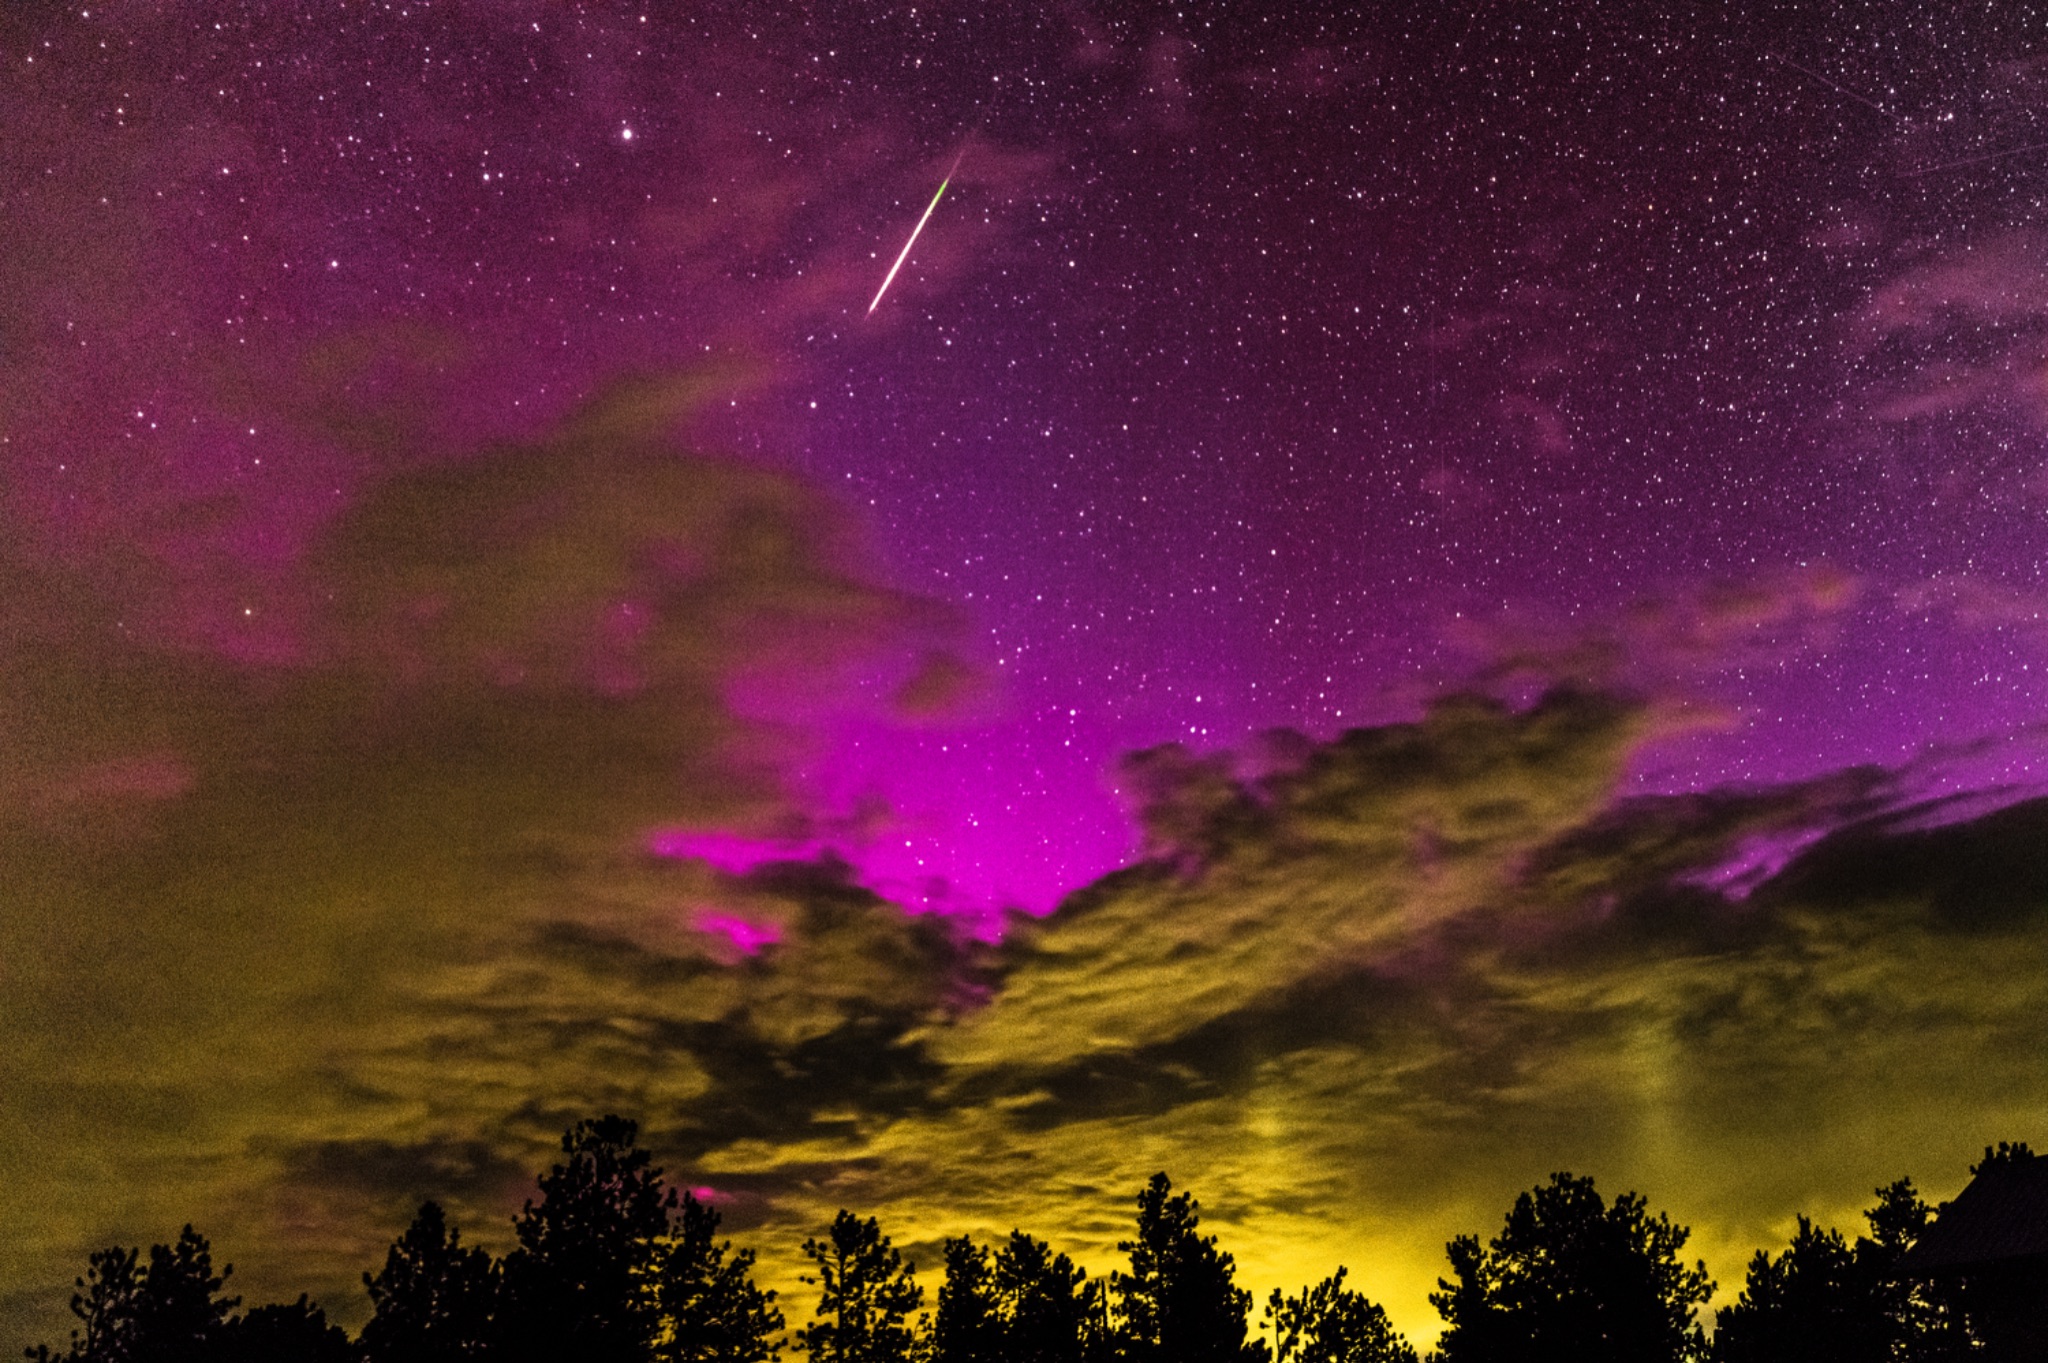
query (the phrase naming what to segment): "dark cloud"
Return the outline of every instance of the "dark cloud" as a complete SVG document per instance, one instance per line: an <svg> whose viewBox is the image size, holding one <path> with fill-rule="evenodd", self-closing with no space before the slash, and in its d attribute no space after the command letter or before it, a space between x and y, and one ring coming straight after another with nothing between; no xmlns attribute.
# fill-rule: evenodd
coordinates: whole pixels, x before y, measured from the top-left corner
<svg viewBox="0 0 2048 1363"><path fill-rule="evenodd" d="M1863 588L1854 576L1831 565L1823 564L1694 584L1640 596L1617 609L1588 618L1530 609L1512 610L1462 624L1452 633L1472 664L1467 676L1482 686L1574 685L1675 700L1706 697L1717 678L1740 669L1779 665L1825 648L1838 638Z"/></svg>
<svg viewBox="0 0 2048 1363"><path fill-rule="evenodd" d="M9 962L1 1082L41 1117L7 1145L9 1212L39 1228L10 1244L4 1277L54 1291L84 1243L194 1217L241 1241L252 1291L294 1255L331 1284L351 1279L399 1202L436 1192L489 1229L503 1220L508 1170L531 1168L567 1122L601 1109L633 1110L681 1145L801 1130L867 1106L884 1113L920 1072L905 1032L964 1001L966 955L944 919L916 919L816 867L737 880L642 849L651 827L776 825L807 816L784 778L819 710L863 713L867 677L974 670L949 652L957 621L930 603L872 585L853 526L839 505L783 474L679 453L671 436L707 383L689 375L616 386L551 437L393 476L338 517L294 570L309 608L287 658L263 662L131 636L85 578L13 569L5 616L5 888L0 890L0 956ZM726 963L696 924L707 905L780 927L759 960Z"/></svg>
<svg viewBox="0 0 2048 1363"><path fill-rule="evenodd" d="M679 1179L729 1195L778 1276L802 1232L842 1203L883 1215L906 1243L1032 1224L1106 1266L1131 1187L1162 1166L1196 1187L1251 1273L1278 1283L1349 1261L1418 1333L1443 1237L1491 1221L1515 1188L1565 1165L1645 1189L1688 1222L1725 1278L1795 1210L1847 1217L1879 1178L1959 1171L1972 1142L2037 1124L2048 892L2041 802L1932 826L1898 775L1871 770L1778 789L1616 800L1631 755L1659 729L1644 702L1561 691L1528 708L1457 697L1415 722L1352 731L1324 744L1276 733L1241 755L1152 750L1126 766L1149 854L990 948L879 899L830 859L764 865L740 877L646 855L622 832L672 794L660 760L710 763L737 719L718 710L709 645L637 658L644 685L698 698L699 728L668 729L645 763L604 762L657 783L553 812L538 791L578 791L581 768L544 743L550 713L595 744L624 709L572 644L621 574L669 572L629 543L540 554L552 527L611 542L621 527L538 474L516 482L555 517L479 516L501 530L448 556L410 531L367 599L397 611L423 581L492 625L332 654L353 695L407 720L356 726L356 745L299 742L294 700L272 696L261 741L229 790L203 748L193 789L164 796L168 831L92 874L50 859L63 899L8 900L9 957L40 962L10 998L10 1091L62 1119L11 1146L13 1213L44 1228L11 1249L10 1278L54 1285L92 1241L198 1218L233 1248L252 1290L316 1285L348 1310L349 1284L418 1196L441 1196L484 1243L496 1243L561 1125L595 1110L634 1111ZM520 738L499 752L487 724L447 759L461 775L428 788L451 688L471 707L514 706ZM748 555L799 623L852 587L796 591L786 558ZM463 562L494 553L511 600L465 605ZM561 587L519 592L527 553L565 564ZM713 509L741 472L717 467L692 513L726 527ZM860 636L880 648L889 611L855 592ZM701 925L711 909L757 930L744 951Z"/></svg>
<svg viewBox="0 0 2048 1363"><path fill-rule="evenodd" d="M936 654L921 661L916 671L898 688L894 704L903 717L914 720L938 720L956 717L987 690L988 679L985 673L970 666L956 655Z"/></svg>
<svg viewBox="0 0 2048 1363"><path fill-rule="evenodd" d="M1890 829L1881 821L1843 829L1817 844L1772 883L1775 897L1843 912L1892 902L1923 906L1931 925L1968 933L2027 932L2048 919L2048 801L2032 800L1959 824L1933 828Z"/></svg>
<svg viewBox="0 0 2048 1363"><path fill-rule="evenodd" d="M840 1149L850 1172L835 1188L930 1234L1014 1217L1009 1180L1024 1176L1090 1201L1142 1177L1148 1163L1192 1171L1254 1272L1289 1281L1337 1257L1364 1264L1418 1332L1443 1237L1498 1215L1486 1200L1566 1165L1646 1189L1688 1221L1726 1280L1799 1209L1848 1220L1882 1177L1957 1175L1982 1132L2039 1124L2041 989L2032 963L2048 954L2038 803L1928 829L1909 780L1873 769L1783 788L1613 802L1616 778L1652 725L1640 705L1563 693L1524 713L1469 699L1444 706L1422 723L1356 732L1290 757L1145 753L1131 767L1154 858L1074 895L1052 918L1012 936L999 988L987 1006L932 1034L943 1096ZM1076 1247L1107 1263L1113 1229L1082 1217L1069 1232ZM807 1140L783 1153L815 1164L835 1145Z"/></svg>

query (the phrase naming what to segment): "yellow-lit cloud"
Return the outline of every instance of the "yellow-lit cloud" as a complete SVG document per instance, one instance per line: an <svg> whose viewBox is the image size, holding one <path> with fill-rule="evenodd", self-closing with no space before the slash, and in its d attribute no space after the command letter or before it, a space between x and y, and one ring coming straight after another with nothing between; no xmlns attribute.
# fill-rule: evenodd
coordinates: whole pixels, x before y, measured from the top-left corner
<svg viewBox="0 0 2048 1363"><path fill-rule="evenodd" d="M1343 1261L1414 1336L1434 1333L1425 1298L1451 1233L1490 1230L1515 1192L1564 1167L1642 1192L1691 1226L1724 1284L1801 1209L1840 1221L1903 1172L1942 1192L1985 1140L2038 1137L2048 1113L2048 813L2035 804L1936 829L1877 771L1770 791L1617 802L1621 773L1662 722L1652 701L1560 690L1529 709L1453 698L1415 722L1269 744L1256 759L1155 750L1127 764L1148 855L990 948L877 898L829 860L733 877L645 850L647 829L675 821L770 829L799 816L777 778L803 727L733 702L761 671L795 688L775 702L800 719L862 675L909 677L908 711L968 680L941 611L863 583L832 504L779 475L676 455L664 437L690 387L654 383L616 393L548 442L394 480L338 522L309 569L330 597L296 663L255 668L128 645L87 596L22 571L4 609L0 921L1 1123L1 1327L20 1340L61 1337L65 1286L94 1246L166 1238L188 1219L210 1233L251 1301L313 1290L342 1320L361 1317L359 1278L423 1196L440 1198L472 1239L497 1247L568 1122L611 1109L635 1116L678 1181L713 1187L772 1278L793 1276L798 1242L842 1204L873 1215L930 1266L939 1236L1025 1227L1107 1271L1135 1189L1158 1168L1192 1190L1255 1286L1301 1286ZM1778 620L1768 599L1728 597L1715 621ZM747 924L747 946L706 925Z"/></svg>

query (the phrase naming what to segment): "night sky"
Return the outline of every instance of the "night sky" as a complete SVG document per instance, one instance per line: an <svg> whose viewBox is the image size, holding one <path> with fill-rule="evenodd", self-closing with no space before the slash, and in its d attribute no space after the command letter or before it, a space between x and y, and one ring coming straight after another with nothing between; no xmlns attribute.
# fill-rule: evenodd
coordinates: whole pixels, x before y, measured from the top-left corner
<svg viewBox="0 0 2048 1363"><path fill-rule="evenodd" d="M1446 1238L1493 1227L1515 1191L1567 1167L1687 1221L1724 1288L1803 1211L1843 1224L1901 1173L1946 1196L1984 1143L2048 1133L2048 24L2023 5L1019 5L143 4L0 12L0 1093L0 1336L62 1337L63 1301L88 1249L206 1230L252 1300L310 1289L345 1321L364 1313L357 1278L427 1195L496 1247L564 1125L608 1109L637 1117L676 1178L711 1195L775 1275L837 1205L874 1214L927 1265L940 1235L1036 1230L1106 1271L1133 1192L1158 1167L1195 1192L1254 1287L1300 1286L1340 1263L1423 1341ZM868 306L942 180L948 184L889 289Z"/></svg>

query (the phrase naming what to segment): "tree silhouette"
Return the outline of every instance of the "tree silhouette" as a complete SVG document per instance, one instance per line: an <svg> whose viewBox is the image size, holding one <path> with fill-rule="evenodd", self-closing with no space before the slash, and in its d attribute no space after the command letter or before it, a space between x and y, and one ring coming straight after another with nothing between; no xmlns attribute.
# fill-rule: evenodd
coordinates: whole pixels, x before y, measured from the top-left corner
<svg viewBox="0 0 2048 1363"><path fill-rule="evenodd" d="M44 1344L26 1351L38 1363L781 1363L783 1313L752 1277L756 1255L719 1239L719 1211L665 1186L630 1121L613 1115L576 1124L560 1140L564 1155L513 1223L520 1246L502 1263L462 1243L437 1203L425 1202L376 1275L363 1274L374 1313L355 1344L308 1297L234 1314L240 1300L221 1295L232 1268L214 1270L209 1242L187 1224L174 1244L93 1252L69 1304L80 1324L61 1357ZM1710 1350L1695 1317L1713 1290L1703 1265L1679 1259L1690 1234L1630 1192L1608 1205L1589 1179L1562 1173L1518 1197L1491 1241L1463 1234L1446 1245L1452 1273L1430 1297L1446 1324L1432 1363L2036 1363L2043 1353L2036 1263L1974 1258L1977 1198L2025 1202L2044 1166L2025 1143L1999 1142L1970 1171L1987 1189L1965 1194L1944 1239L1926 1240L1934 1213L1907 1178L1877 1189L1866 1234L1853 1241L1802 1216L1788 1246L1752 1257L1739 1299L1720 1310ZM1264 1310L1274 1347L1248 1336L1249 1293L1236 1286L1234 1260L1200 1231L1198 1204L1158 1173L1138 1195L1136 1237L1119 1243L1130 1269L1098 1281L1021 1229L993 1250L964 1237L948 1240L935 1320L916 1316L925 1294L877 1221L840 1210L825 1236L803 1242L819 1295L815 1320L794 1336L815 1363L1420 1363L1382 1308L1347 1286L1345 1268L1291 1296L1274 1290Z"/></svg>
<svg viewBox="0 0 2048 1363"><path fill-rule="evenodd" d="M88 1255L88 1274L77 1279L69 1310L82 1322L83 1330L73 1330L70 1349L61 1357L74 1363L126 1363L135 1357L136 1303L142 1283L138 1249L111 1247ZM28 1357L47 1363L53 1356L47 1344L28 1349Z"/></svg>
<svg viewBox="0 0 2048 1363"><path fill-rule="evenodd" d="M1640 1196L1626 1193L1609 1208L1588 1179L1558 1172L1548 1185L1518 1196L1501 1232L1484 1248L1474 1236L1459 1236L1446 1247L1456 1282L1439 1281L1440 1292L1430 1295L1447 1324L1438 1349L1445 1363L1549 1363L1662 1363L1703 1358L1706 1346L1693 1314L1713 1291L1703 1264L1688 1268L1677 1257L1690 1234L1661 1215L1651 1219Z"/></svg>
<svg viewBox="0 0 2048 1363"><path fill-rule="evenodd" d="M440 1205L430 1201L423 1203L410 1227L390 1248L381 1274L363 1276L375 1312L360 1333L359 1343L366 1363L461 1363L482 1358L490 1341L499 1285L499 1269L484 1250L460 1246L458 1232L447 1225Z"/></svg>
<svg viewBox="0 0 2048 1363"><path fill-rule="evenodd" d="M1877 1190L1877 1204L1864 1214L1871 1232L1850 1246L1839 1232L1818 1230L1803 1216L1789 1248L1775 1258L1762 1250L1752 1259L1742 1297L1719 1313L1712 1354L1717 1363L1863 1363L1940 1363L1983 1357L1969 1321L1967 1283L1923 1281L1898 1273L1902 1257L1927 1229L1932 1213L1907 1178ZM1974 1170L2027 1158L2025 1145L2000 1144Z"/></svg>
<svg viewBox="0 0 2048 1363"><path fill-rule="evenodd" d="M1340 1266L1331 1277L1291 1298L1274 1288L1265 1311L1265 1320L1273 1331L1276 1363L1419 1363L1416 1351L1393 1327L1383 1308L1343 1285L1348 1270Z"/></svg>
<svg viewBox="0 0 2048 1363"><path fill-rule="evenodd" d="M78 1279L70 1310L83 1322L83 1333L74 1330L71 1347L63 1357L70 1363L195 1363L216 1358L228 1339L229 1317L239 1300L217 1296L232 1268L213 1273L209 1242L188 1224L174 1245L152 1245L147 1268L141 1267L139 1250L114 1247L90 1255L88 1276ZM53 1356L46 1344L26 1351L31 1359L50 1360Z"/></svg>
<svg viewBox="0 0 2048 1363"><path fill-rule="evenodd" d="M1927 1278L1900 1273L1903 1258L1928 1229L1933 1213L1908 1178L1877 1190L1878 1203L1865 1214L1871 1233L1849 1246L1838 1232L1818 1230L1803 1216L1789 1249L1775 1258L1761 1251L1751 1260L1745 1290L1736 1303L1720 1311L1712 1354L1717 1363L1769 1363L1814 1360L1818 1363L1959 1363L1967 1359L1998 1360L2012 1349L2031 1361L2042 1349L2026 1337L2041 1294L2038 1283L2024 1266L2015 1271L1991 1264L1978 1271ZM2036 1157L2025 1143L1999 1142L1971 1169L1972 1177L2026 1163Z"/></svg>
<svg viewBox="0 0 2048 1363"><path fill-rule="evenodd" d="M1168 1176L1158 1172L1138 1197L1138 1236L1117 1246L1130 1256L1131 1272L1113 1277L1122 1350L1131 1363L1250 1363L1264 1356L1263 1344L1246 1340L1251 1293L1235 1287L1233 1258L1217 1249L1215 1239L1198 1235L1198 1204L1187 1194L1172 1195Z"/></svg>
<svg viewBox="0 0 2048 1363"><path fill-rule="evenodd" d="M914 1266L905 1265L873 1217L863 1221L841 1209L825 1240L807 1239L802 1247L818 1271L800 1279L821 1289L814 1323L797 1332L798 1343L819 1363L898 1363L913 1356L914 1335L907 1321L923 1302L923 1290L914 1282Z"/></svg>
<svg viewBox="0 0 2048 1363"><path fill-rule="evenodd" d="M566 1160L540 1179L541 1202L529 1202L514 1224L520 1247L505 1259L503 1306L500 1312L499 1353L510 1359L576 1360L580 1363L643 1363L660 1331L654 1277L658 1241L666 1235L676 1194L665 1187L647 1152L636 1148L637 1124L624 1118L612 1115L576 1124L561 1138Z"/></svg>
<svg viewBox="0 0 2048 1363"><path fill-rule="evenodd" d="M1940 1358L1961 1357L1956 1337L1965 1335L1977 1351L1973 1356L1987 1363L2037 1363L2048 1354L2048 1303L2044 1298L2042 1259L2016 1256L1981 1262L1958 1271L1952 1270L1922 1287L1922 1293L1942 1310L1950 1327ZM1994 1147L1986 1146L1983 1158L1969 1170L1974 1180L2002 1183L2009 1191L2016 1181L2024 1187L2037 1156L2026 1142L2000 1142Z"/></svg>
<svg viewBox="0 0 2048 1363"><path fill-rule="evenodd" d="M1016 1229L994 1254L965 1237L946 1241L946 1281L940 1292L929 1345L930 1363L1084 1363L1089 1298L1083 1287L1086 1275L1064 1254L1054 1254L1046 1243Z"/></svg>
<svg viewBox="0 0 2048 1363"><path fill-rule="evenodd" d="M1995 1146L1986 1146L1982 1160L1970 1167L1970 1174L1974 1177L1989 1168L2009 1166L2029 1162L2037 1157L2028 1143L1999 1141Z"/></svg>
<svg viewBox="0 0 2048 1363"><path fill-rule="evenodd" d="M1085 1274L1064 1254L1054 1254L1047 1244L1015 1229L1007 1242L995 1253L993 1271L994 1291L1003 1316L1003 1357L1007 1363L1081 1363L1086 1356L1089 1295L1084 1289Z"/></svg>
<svg viewBox="0 0 2048 1363"><path fill-rule="evenodd" d="M998 1363L1006 1358L1003 1322L998 1302L989 1251L965 1236L947 1240L944 1247L945 1277L938 1294L929 1348L931 1363Z"/></svg>
<svg viewBox="0 0 2048 1363"><path fill-rule="evenodd" d="M359 1354L342 1329L328 1322L324 1311L301 1294L295 1303L263 1305L227 1322L218 1347L208 1350L207 1357L215 1363L354 1363Z"/></svg>
<svg viewBox="0 0 2048 1363"><path fill-rule="evenodd" d="M240 1300L217 1296L233 1268L225 1265L218 1275L213 1272L209 1242L187 1224L174 1245L153 1245L135 1308L136 1356L154 1363L185 1363L204 1359L223 1336L225 1322Z"/></svg>
<svg viewBox="0 0 2048 1363"><path fill-rule="evenodd" d="M989 1265L989 1250L965 1236L946 1241L946 1279L938 1291L938 1308L932 1317L932 1336L927 1348L933 1363L995 1363L1004 1357L1004 1320L995 1296L995 1274Z"/></svg>
<svg viewBox="0 0 2048 1363"><path fill-rule="evenodd" d="M1789 1248L1777 1257L1759 1250L1749 1264L1745 1288L1737 1301L1718 1312L1712 1354L1717 1363L1879 1363L1891 1357L1896 1328L1880 1292L1876 1255L1851 1248L1838 1231L1817 1229L1802 1215Z"/></svg>
<svg viewBox="0 0 2048 1363"><path fill-rule="evenodd" d="M1974 1348L1950 1290L1902 1276L1896 1271L1903 1256L1926 1230L1934 1211L1918 1194L1910 1178L1903 1178L1876 1190L1877 1204L1864 1214L1871 1233L1857 1242L1856 1253L1870 1281L1880 1315L1888 1322L1894 1357L1909 1363L1938 1363L1967 1356Z"/></svg>
<svg viewBox="0 0 2048 1363"><path fill-rule="evenodd" d="M718 1212L685 1193L672 1236L661 1246L655 1269L657 1309L664 1323L652 1355L663 1363L769 1363L780 1356L774 1339L785 1323L781 1312L774 1304L775 1293L758 1288L750 1277L755 1258L753 1251L733 1251L730 1243L715 1240L721 1218Z"/></svg>
<svg viewBox="0 0 2048 1363"><path fill-rule="evenodd" d="M1122 1363L1125 1352L1123 1332L1114 1309L1112 1284L1108 1279L1098 1278L1085 1282L1080 1295L1082 1319L1080 1354L1083 1363Z"/></svg>

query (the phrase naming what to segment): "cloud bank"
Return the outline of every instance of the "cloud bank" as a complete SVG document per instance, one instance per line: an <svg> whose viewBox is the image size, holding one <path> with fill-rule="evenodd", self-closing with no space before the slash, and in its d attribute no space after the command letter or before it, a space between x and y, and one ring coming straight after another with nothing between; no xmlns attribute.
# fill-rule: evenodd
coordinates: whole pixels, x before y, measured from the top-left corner
<svg viewBox="0 0 2048 1363"><path fill-rule="evenodd" d="M1446 1237L1490 1224L1515 1190L1565 1166L1644 1191L1687 1223L1725 1281L1799 1211L1845 1218L1878 1181L1913 1171L1937 1192L1985 1139L2038 1136L2048 1084L2048 801L1940 819L1901 777L1872 768L1787 787L1643 799L1620 795L1632 755L1660 731L1654 705L1611 692L1556 689L1529 706L1453 696L1416 719L1316 740L1278 733L1242 754L1150 749L1124 765L1146 855L993 943L880 898L830 855L740 867L649 852L648 830L681 822L770 830L796 816L775 781L796 726L753 718L731 695L763 659L819 696L875 668L913 675L943 643L944 617L844 570L832 506L780 477L666 451L658 389L602 403L552 441L394 481L338 522L315 561L334 598L299 663L273 668L121 645L47 582L11 594L8 811L4 939L5 1087L18 1097L0 1179L11 1331L48 1334L85 1250L201 1223L255 1294L313 1289L346 1319L357 1275L426 1195L493 1244L567 1122L604 1109L635 1113L676 1178L714 1189L774 1273L794 1272L794 1243L840 1204L880 1215L902 1242L1031 1227L1106 1269L1131 1190L1158 1167L1192 1188L1255 1280L1298 1285L1341 1261L1417 1335Z"/></svg>

